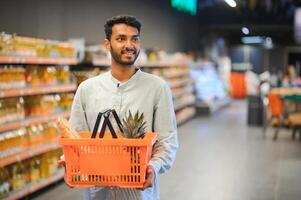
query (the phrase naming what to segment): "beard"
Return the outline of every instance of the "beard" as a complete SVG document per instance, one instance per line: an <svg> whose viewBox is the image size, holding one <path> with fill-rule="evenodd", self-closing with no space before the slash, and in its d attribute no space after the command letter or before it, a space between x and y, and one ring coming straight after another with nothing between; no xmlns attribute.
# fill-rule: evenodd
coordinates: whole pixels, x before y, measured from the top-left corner
<svg viewBox="0 0 301 200"><path fill-rule="evenodd" d="M111 46L111 55L115 62L121 65L126 66L130 66L134 64L136 60L139 55L140 51L135 50L137 49L131 48L127 48L121 51L121 53L116 52ZM126 61L122 59L122 56L128 53L132 53L133 55L132 54L132 59L130 60L126 60Z"/></svg>

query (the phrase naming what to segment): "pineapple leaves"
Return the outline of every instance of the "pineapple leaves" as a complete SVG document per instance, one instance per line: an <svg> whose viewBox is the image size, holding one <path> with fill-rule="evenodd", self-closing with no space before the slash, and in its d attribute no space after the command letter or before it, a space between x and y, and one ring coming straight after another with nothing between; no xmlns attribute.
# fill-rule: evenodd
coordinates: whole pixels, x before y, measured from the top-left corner
<svg viewBox="0 0 301 200"><path fill-rule="evenodd" d="M129 111L128 115L124 116L126 117L122 119L122 123L124 130L124 136L127 138L143 138L145 134L146 124L146 123L144 120L144 115L142 112L140 115L138 110L134 115L133 115L130 110Z"/></svg>

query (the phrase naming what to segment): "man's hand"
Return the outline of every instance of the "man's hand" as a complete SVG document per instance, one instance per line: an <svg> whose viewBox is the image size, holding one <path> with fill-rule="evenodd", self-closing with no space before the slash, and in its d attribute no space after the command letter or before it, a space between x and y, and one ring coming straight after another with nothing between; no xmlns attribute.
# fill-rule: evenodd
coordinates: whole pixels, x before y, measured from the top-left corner
<svg viewBox="0 0 301 200"><path fill-rule="evenodd" d="M152 166L148 165L147 169L146 170L146 179L142 189L143 190L145 189L153 186L153 181L154 171Z"/></svg>

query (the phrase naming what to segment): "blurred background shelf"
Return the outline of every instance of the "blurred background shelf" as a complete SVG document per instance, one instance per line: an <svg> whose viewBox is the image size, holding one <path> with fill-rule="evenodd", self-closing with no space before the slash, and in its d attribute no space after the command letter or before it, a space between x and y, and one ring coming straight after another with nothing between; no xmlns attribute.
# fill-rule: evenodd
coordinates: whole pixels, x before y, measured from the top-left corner
<svg viewBox="0 0 301 200"><path fill-rule="evenodd" d="M0 167L4 167L11 164L15 162L17 162L33 157L47 152L61 148L60 145L57 144L57 142L50 142L34 146L27 148L21 149L21 152L15 154L7 157L1 158L0 163Z"/></svg>
<svg viewBox="0 0 301 200"><path fill-rule="evenodd" d="M27 126L43 123L55 120L59 117L69 118L70 114L70 111L66 111L64 112L51 114L47 116L38 116L25 118L24 120L13 122L8 123L1 125L0 126L0 135L2 131L3 132L7 131L21 128Z"/></svg>
<svg viewBox="0 0 301 200"><path fill-rule="evenodd" d="M35 64L52 65L50 64L59 65L73 65L78 63L77 59L75 58L41 58L31 57L33 58L27 57L29 58L23 57L0 57L0 64Z"/></svg>
<svg viewBox="0 0 301 200"><path fill-rule="evenodd" d="M39 182L35 183L30 183L20 190L15 192L11 192L7 194L7 195L3 197L3 200L12 200L19 199L37 191L43 188L60 180L63 179L64 175L64 169L60 169L53 175L47 178L41 179Z"/></svg>
<svg viewBox="0 0 301 200"><path fill-rule="evenodd" d="M76 84L62 84L60 85L39 86L31 87L28 86L24 88L14 89L1 90L0 93L0 98L16 97L21 96L37 95L42 94L56 93L69 92L73 92L76 90L77 86Z"/></svg>

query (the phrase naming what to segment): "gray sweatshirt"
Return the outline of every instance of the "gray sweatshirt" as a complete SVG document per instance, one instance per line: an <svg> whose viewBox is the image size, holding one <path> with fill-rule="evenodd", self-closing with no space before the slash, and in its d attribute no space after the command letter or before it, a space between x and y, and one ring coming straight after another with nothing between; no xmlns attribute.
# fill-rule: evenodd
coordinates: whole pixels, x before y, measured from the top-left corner
<svg viewBox="0 0 301 200"><path fill-rule="evenodd" d="M72 105L70 121L73 128L78 131L88 130L92 132L98 113L103 112L109 109L115 109L121 120L130 110L133 114L137 111L144 113L144 118L146 122L146 131L158 132L158 143L154 146L153 153L150 163L154 170L153 187L143 191L135 189L127 189L116 187L95 187L87 188L84 194L84 199L133 200L140 200L144 199L155 200L160 198L159 186L157 176L160 173L164 173L171 168L175 157L178 146L177 129L175 114L173 106L172 95L168 84L160 78L154 75L138 70L127 82L121 83L111 75L110 71L85 81L80 84L76 92ZM115 120L111 120L115 129L117 126Z"/></svg>

